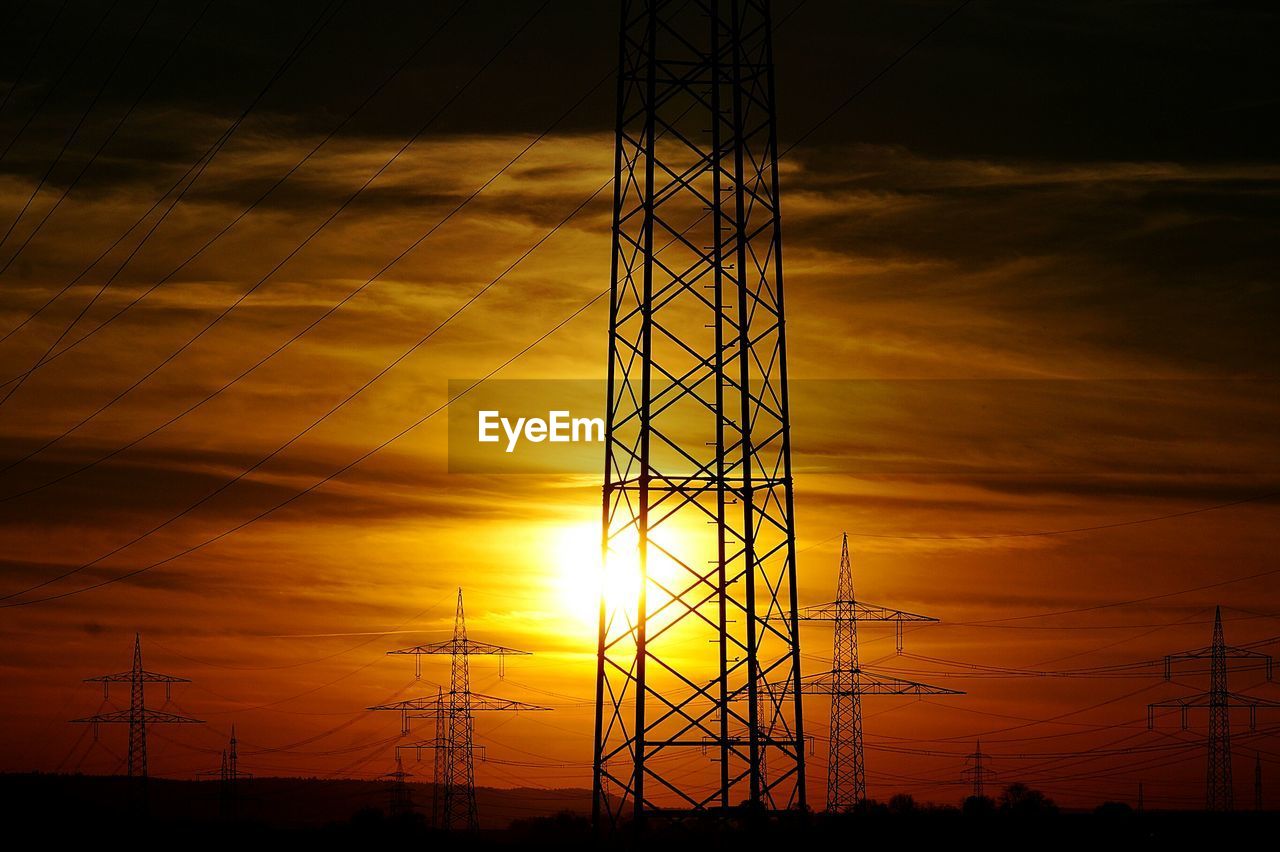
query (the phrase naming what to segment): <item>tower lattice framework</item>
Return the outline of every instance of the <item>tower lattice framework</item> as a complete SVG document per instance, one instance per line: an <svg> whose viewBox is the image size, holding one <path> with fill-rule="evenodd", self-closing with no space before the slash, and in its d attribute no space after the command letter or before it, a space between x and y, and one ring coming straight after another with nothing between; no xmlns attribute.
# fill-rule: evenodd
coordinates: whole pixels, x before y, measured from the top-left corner
<svg viewBox="0 0 1280 852"><path fill-rule="evenodd" d="M474 713L481 711L538 711L550 708L473 693L470 689L469 658L474 655L498 656L501 673L506 655L526 655L530 652L468 639L462 591L458 588L453 639L387 652L392 655L414 655L417 675L421 676L421 656L426 655L448 655L450 659L450 689L433 696L374 706L370 710L395 710L401 712L403 733L409 733L412 719L431 719L436 727L434 739L398 746L417 750L432 749L435 757L434 783L438 800L433 799L433 824L441 829L474 831L479 828L475 791L475 752L484 748L474 744Z"/></svg>
<svg viewBox="0 0 1280 852"><path fill-rule="evenodd" d="M975 742L975 751L967 756L968 765L962 772L962 777L973 785L971 795L976 798L982 798L986 796L986 783L996 777L996 773L987 766L986 762L989 756L982 751L980 739ZM1142 793L1142 787L1140 782L1139 787L1139 808L1141 811Z"/></svg>
<svg viewBox="0 0 1280 852"><path fill-rule="evenodd" d="M164 684L166 693L166 701L170 697L172 684L187 683L188 679L176 676L147 671L143 666L139 635L135 634L132 664L130 671L88 678L84 682L102 683L105 699L109 697L110 685L114 683L128 683L130 688L130 709L104 712L71 721L78 723L93 725L95 740L100 724L128 724L128 739L127 775L132 778L145 779L148 774L147 745L147 725L152 724L201 724L201 720L146 707L146 690L147 684Z"/></svg>
<svg viewBox="0 0 1280 852"><path fill-rule="evenodd" d="M598 828L656 813L730 809L781 810L806 806L796 604L792 487L770 7L766 0L630 0L622 3L608 364L607 445L603 495L604 584L599 635L593 817Z"/></svg>
<svg viewBox="0 0 1280 852"><path fill-rule="evenodd" d="M864 671L859 660L857 626L859 622L888 623L894 625L897 653L903 652L904 624L937 623L937 618L858 601L855 596L847 533L842 540L836 599L828 603L801 608L799 621L832 621L834 636L832 670L802 678L802 692L831 696L827 796L826 807L829 812L846 812L866 801L866 780L862 717L862 696L867 695L927 695L962 694L956 690Z"/></svg>
<svg viewBox="0 0 1280 852"><path fill-rule="evenodd" d="M1188 727L1189 710L1207 708L1209 717L1207 749L1205 807L1211 811L1231 811L1234 805L1231 753L1230 710L1234 707L1248 707L1250 715L1250 730L1256 730L1256 712L1259 707L1280 709L1280 701L1235 693L1228 690L1228 659L1249 659L1262 664L1269 682L1272 678L1272 658L1268 655L1245 648L1229 646L1225 644L1221 607L1216 607L1211 644L1207 647L1165 656L1165 679L1171 679L1173 663L1183 661L1209 661L1210 691L1191 696L1151 703L1148 708L1149 728L1154 724L1154 710L1159 709L1180 709L1182 728Z"/></svg>

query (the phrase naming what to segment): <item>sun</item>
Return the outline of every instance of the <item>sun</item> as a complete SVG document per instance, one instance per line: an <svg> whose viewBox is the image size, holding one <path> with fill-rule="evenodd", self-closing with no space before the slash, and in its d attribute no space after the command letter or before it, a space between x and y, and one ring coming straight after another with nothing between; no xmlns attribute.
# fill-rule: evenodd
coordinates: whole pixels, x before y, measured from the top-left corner
<svg viewBox="0 0 1280 852"><path fill-rule="evenodd" d="M599 524L581 523L560 528L557 532L554 550L558 568L559 593L563 606L576 618L595 630L598 626L602 590L608 607L634 608L638 604L641 580L636 536L623 535L615 538L609 551L608 572L604 571L601 555L601 530ZM666 566L655 562L650 568L652 576L665 576L668 572Z"/></svg>
<svg viewBox="0 0 1280 852"><path fill-rule="evenodd" d="M561 607L584 625L594 628L598 622L602 583L601 530L599 524L581 523L559 527L555 532L551 549L556 567L557 593Z"/></svg>
<svg viewBox="0 0 1280 852"><path fill-rule="evenodd" d="M585 522L560 527L555 531L552 549L561 606L576 619L594 629L598 628L602 589L607 607L634 610L638 603L641 584L637 536L634 532L617 534L611 543L607 572L602 569L600 525ZM660 584L668 585L678 572L676 564L656 548L650 550L649 577ZM652 581L649 587L649 605L651 612L659 602L658 589ZM670 540L672 531L666 530L666 537Z"/></svg>

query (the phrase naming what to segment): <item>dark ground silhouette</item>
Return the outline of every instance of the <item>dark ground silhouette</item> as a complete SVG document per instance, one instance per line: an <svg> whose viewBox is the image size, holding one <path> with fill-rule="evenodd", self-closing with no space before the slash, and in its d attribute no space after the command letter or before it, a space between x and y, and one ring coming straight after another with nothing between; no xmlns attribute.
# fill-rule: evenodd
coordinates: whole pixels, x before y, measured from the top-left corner
<svg viewBox="0 0 1280 852"><path fill-rule="evenodd" d="M148 780L144 806L128 778L78 775L0 774L0 814L11 838L29 835L56 849L65 842L112 838L131 832L142 848L165 847L317 848L371 849L382 843L412 844L421 849L545 848L566 849L755 849L770 843L780 852L816 849L844 850L869 844L974 844L986 849L1044 849L1105 844L1106 849L1221 843L1235 837L1272 837L1280 826L1280 812L1207 813L1190 811L1135 811L1125 803L1107 802L1090 811L1061 809L1036 789L1013 783L993 798L970 797L956 806L918 803L908 794L896 794L883 803L871 801L849 815L791 814L769 819L742 815L729 819L693 818L655 822L645 835L625 829L597 842L588 823L589 794L586 790L477 789L482 830L474 835L448 835L428 829L424 814L430 812L431 784L409 784L415 812L389 816L391 782L277 778L241 779L234 815L225 811L218 780Z"/></svg>

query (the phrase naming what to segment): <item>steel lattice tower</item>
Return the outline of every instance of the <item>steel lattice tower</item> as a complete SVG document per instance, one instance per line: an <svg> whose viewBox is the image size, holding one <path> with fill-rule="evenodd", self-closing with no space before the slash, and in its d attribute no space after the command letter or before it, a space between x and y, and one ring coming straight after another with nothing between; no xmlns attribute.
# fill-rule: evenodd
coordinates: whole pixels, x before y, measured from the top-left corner
<svg viewBox="0 0 1280 852"><path fill-rule="evenodd" d="M607 445L603 494L604 587L601 604L596 701L593 819L599 829L662 811L804 808L805 799L799 651L795 612L796 583L770 11L768 0L626 0L621 14L608 374ZM712 752L719 768L672 771L671 759L694 758L704 749Z"/></svg>
<svg viewBox="0 0 1280 852"><path fill-rule="evenodd" d="M827 810L835 812L845 811L866 800L861 697L858 687L859 662L854 592L847 536L843 540L835 606L833 664L832 670L838 688L832 698L830 718Z"/></svg>
<svg viewBox="0 0 1280 852"><path fill-rule="evenodd" d="M863 695L962 694L958 691L906 680L878 675L863 670L859 662L857 624L861 622L894 623L898 653L902 653L904 624L937 622L936 618L856 601L847 534L843 536L836 598L833 602L802 608L798 613L800 621L831 621L834 628L834 649L832 670L802 679L802 692L831 696L827 798L827 811L847 812L866 800L866 790L861 699Z"/></svg>
<svg viewBox="0 0 1280 852"><path fill-rule="evenodd" d="M1209 698L1209 734L1206 782L1206 807L1210 810L1231 810L1233 794L1230 736L1230 723L1225 644L1219 607L1216 612L1211 647L1211 682Z"/></svg>
<svg viewBox="0 0 1280 852"><path fill-rule="evenodd" d="M411 719L433 719L435 724L435 739L401 746L417 750L432 749L435 753L435 784L439 793L439 808L433 807L436 827L448 830L477 830L479 826L475 795L474 755L478 747L474 743L474 713L478 711L528 711L549 709L544 707L492 697L471 692L469 682L469 657L473 655L499 656L500 673L506 655L527 655L531 652L475 641L467 637L462 591L459 587L453 638L444 642L421 645L387 652L392 655L414 655L417 674L421 675L421 656L426 655L448 655L451 659L450 690L430 697L397 702L368 708L372 710L396 710L402 714L402 732L409 733Z"/></svg>
<svg viewBox="0 0 1280 852"><path fill-rule="evenodd" d="M129 724L128 760L127 776L142 779L147 778L147 724L201 724L201 720L146 708L145 689L147 684L161 683L165 684L166 700L170 697L172 684L191 682L186 678L147 671L143 668L139 634L135 634L135 642L131 671L88 678L84 682L102 683L104 699L109 697L110 683L128 683L130 687L130 706L128 710L110 711L72 720L74 723L93 724L95 740L100 724Z"/></svg>
<svg viewBox="0 0 1280 852"><path fill-rule="evenodd" d="M235 726L233 724L230 734L228 747L221 751L220 765L218 769L197 773L202 776L218 775L219 781L219 811L221 819L234 822L238 815L238 782L241 777L252 777L252 773L241 773L238 764L238 743Z"/></svg>
<svg viewBox="0 0 1280 852"><path fill-rule="evenodd" d="M389 813L393 816L402 816L413 812L412 798L406 779L413 777L411 773L404 771L402 758L397 748L395 760L395 770L385 776L392 779L392 785L389 792Z"/></svg>
<svg viewBox="0 0 1280 852"><path fill-rule="evenodd" d="M969 766L962 771L962 776L972 782L972 796L978 798L984 797L986 781L995 777L996 773L986 766L985 762L988 755L984 754L981 748L980 739L975 742L975 752L968 756ZM1140 782L1139 787L1139 810L1142 810L1142 786Z"/></svg>
<svg viewBox="0 0 1280 852"><path fill-rule="evenodd" d="M248 773L242 773L239 768L238 759L238 741L234 724L231 729L228 747L224 752L224 766L221 781L221 803L224 819L234 820L238 817L239 803L239 782L242 777L253 777Z"/></svg>
<svg viewBox="0 0 1280 852"><path fill-rule="evenodd" d="M1207 708L1209 715L1206 784L1206 809L1212 811L1233 810L1233 791L1230 736L1230 711L1232 707L1248 707L1250 712L1250 730L1256 730L1256 711L1258 707L1278 708L1280 702L1231 692L1228 688L1228 659L1251 659L1264 661L1267 681L1272 679L1272 658L1266 654L1225 644L1221 613L1221 607L1216 607L1212 641L1208 647L1165 657L1165 679L1171 679L1172 664L1176 661L1210 661L1210 691L1193 696L1152 703L1148 708L1149 728L1154 724L1154 710L1161 708L1175 708L1180 710L1183 729L1188 726L1189 711L1194 708Z"/></svg>

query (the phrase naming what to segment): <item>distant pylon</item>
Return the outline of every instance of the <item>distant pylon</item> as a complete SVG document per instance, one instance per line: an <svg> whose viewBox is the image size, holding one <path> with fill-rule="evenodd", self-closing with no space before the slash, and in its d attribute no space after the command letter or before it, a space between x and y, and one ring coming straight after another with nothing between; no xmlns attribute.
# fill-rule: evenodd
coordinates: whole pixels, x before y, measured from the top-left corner
<svg viewBox="0 0 1280 852"><path fill-rule="evenodd" d="M972 796L980 798L985 796L986 781L995 777L996 773L986 766L985 761L988 756L982 752L980 740L975 742L975 752L968 756L969 765L962 773L965 779L970 781L972 785ZM1139 800L1141 804L1141 783L1139 789Z"/></svg>
<svg viewBox="0 0 1280 852"><path fill-rule="evenodd" d="M219 775L219 808L221 819L234 822L238 815L238 782L241 777L252 777L245 773L241 773L238 766L238 743L234 724L231 730L228 747L221 751L219 769L197 773L202 776Z"/></svg>
<svg viewBox="0 0 1280 852"><path fill-rule="evenodd" d="M1181 712L1181 722L1184 729L1188 726L1189 709L1206 707L1209 712L1208 747L1205 807L1211 811L1228 811L1233 809L1233 786L1232 779L1229 711L1233 707L1248 707L1250 711L1250 730L1256 730L1256 711L1258 707L1280 708L1280 702L1230 692L1227 685L1228 659L1252 659L1265 661L1266 680L1272 679L1272 657L1259 652L1225 645L1220 606L1216 610L1211 646L1168 656L1165 660L1165 678L1170 681L1173 661L1209 659L1210 663L1210 691L1196 695L1148 704L1148 727L1154 726L1154 710L1162 708L1178 708Z"/></svg>
<svg viewBox="0 0 1280 852"><path fill-rule="evenodd" d="M449 692L434 696L375 706L370 710L395 710L401 712L403 733L409 733L411 719L433 719L436 727L436 739L402 746L417 749L434 749L437 757L435 784L442 790L437 827L447 830L476 830L479 826L475 795L474 766L474 713L478 711L496 711L545 710L549 708L472 693L469 684L469 656L474 655L499 656L500 673L506 655L527 655L531 652L474 641L467 638L462 591L459 587L453 639L443 642L420 645L388 652L393 655L414 655L417 674L421 674L421 655L449 655L451 659L451 686Z"/></svg>
<svg viewBox="0 0 1280 852"><path fill-rule="evenodd" d="M827 811L844 813L865 801L866 791L861 698L865 694L960 694L956 691L909 681L872 675L862 670L859 664L857 622L892 622L895 626L898 653L902 652L903 624L907 622L937 622L935 618L859 602L855 598L847 533L842 543L836 599L829 603L802 608L797 616L800 621L831 621L834 625L834 649L832 671L802 680L802 692L831 695L827 800Z"/></svg>
<svg viewBox="0 0 1280 852"><path fill-rule="evenodd" d="M239 780L245 776L240 770L238 764L238 743L235 726L232 725L228 748L224 753L225 770L221 780L222 786L222 812L224 819L234 820L238 817L239 803Z"/></svg>
<svg viewBox="0 0 1280 852"><path fill-rule="evenodd" d="M106 712L72 720L72 723L93 724L94 738L98 737L98 726L102 724L129 724L128 760L127 776L144 779L148 776L146 728L148 724L199 724L201 720L146 708L145 685L151 683L164 683L166 692L166 702L170 699L172 683L189 683L187 678L150 672L143 669L139 635L135 633L135 643L131 670L114 674L86 678L85 682L103 683L104 699L108 698L110 683L130 683L130 709Z"/></svg>
<svg viewBox="0 0 1280 852"><path fill-rule="evenodd" d="M433 772L431 778L431 803L429 825L435 829L443 826L443 786L446 774L445 767L447 725L440 723L446 713L443 687L438 687L436 699L430 709L413 713L411 719L431 719L433 723L432 737L428 740L398 744L396 750L398 766L402 750L415 750L417 762L422 760L422 751L429 750L433 753ZM408 733L408 721L410 717L406 713L403 732ZM476 746L472 750L484 754L484 746Z"/></svg>
<svg viewBox="0 0 1280 852"><path fill-rule="evenodd" d="M405 771L400 753L397 748L395 761L396 769L388 775L393 781L390 791L389 813L393 816L399 816L413 812L413 806L409 788L405 780L413 775Z"/></svg>

